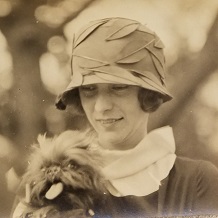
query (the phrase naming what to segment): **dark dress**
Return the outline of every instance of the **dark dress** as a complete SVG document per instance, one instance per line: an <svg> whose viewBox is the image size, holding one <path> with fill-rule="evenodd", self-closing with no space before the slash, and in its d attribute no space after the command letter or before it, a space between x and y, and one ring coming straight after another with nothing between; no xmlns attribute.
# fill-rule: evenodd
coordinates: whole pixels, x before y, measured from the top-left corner
<svg viewBox="0 0 218 218"><path fill-rule="evenodd" d="M124 218L135 217L169 216L190 215L218 215L218 171L216 167L209 162L200 160L197 161L186 158L177 157L174 165L168 177L162 181L159 190L147 196L143 197L130 196L124 197L116 197L109 195L101 202L95 210L95 217L103 218L116 217L122 217ZM146 184L146 178L145 180L145 186Z"/></svg>

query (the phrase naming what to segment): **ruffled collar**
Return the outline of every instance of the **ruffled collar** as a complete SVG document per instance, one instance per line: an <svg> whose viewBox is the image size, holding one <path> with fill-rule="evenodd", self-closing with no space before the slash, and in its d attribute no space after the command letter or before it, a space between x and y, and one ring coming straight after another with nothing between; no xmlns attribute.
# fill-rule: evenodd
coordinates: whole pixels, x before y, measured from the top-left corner
<svg viewBox="0 0 218 218"><path fill-rule="evenodd" d="M125 151L109 150L104 149L99 145L95 144L93 147L97 148L101 155L104 161L104 165L102 169L103 174L108 181L107 186L108 191L113 195L118 197L130 195L141 196L145 196L150 194L158 190L162 180L167 177L174 164L176 158L175 151L175 143L173 135L172 128L167 126L152 131L144 137L142 141L138 145L132 149L126 150Z"/></svg>

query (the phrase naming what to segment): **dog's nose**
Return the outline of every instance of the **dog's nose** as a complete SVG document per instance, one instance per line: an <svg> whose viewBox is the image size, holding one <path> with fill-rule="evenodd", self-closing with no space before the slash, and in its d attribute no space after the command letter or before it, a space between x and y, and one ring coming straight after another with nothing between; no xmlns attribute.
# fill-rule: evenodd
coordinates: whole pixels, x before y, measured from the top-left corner
<svg viewBox="0 0 218 218"><path fill-rule="evenodd" d="M46 172L46 175L48 179L52 182L56 179L54 178L57 178L60 173L61 170L59 166L51 166L53 167L49 167Z"/></svg>

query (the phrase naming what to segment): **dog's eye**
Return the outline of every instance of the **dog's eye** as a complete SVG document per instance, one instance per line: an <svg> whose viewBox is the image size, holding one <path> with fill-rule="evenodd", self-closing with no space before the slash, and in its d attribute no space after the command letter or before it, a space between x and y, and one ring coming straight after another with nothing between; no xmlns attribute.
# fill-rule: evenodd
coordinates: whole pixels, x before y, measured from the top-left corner
<svg viewBox="0 0 218 218"><path fill-rule="evenodd" d="M79 165L78 167L78 164L74 163L69 163L67 167L74 170L78 169Z"/></svg>

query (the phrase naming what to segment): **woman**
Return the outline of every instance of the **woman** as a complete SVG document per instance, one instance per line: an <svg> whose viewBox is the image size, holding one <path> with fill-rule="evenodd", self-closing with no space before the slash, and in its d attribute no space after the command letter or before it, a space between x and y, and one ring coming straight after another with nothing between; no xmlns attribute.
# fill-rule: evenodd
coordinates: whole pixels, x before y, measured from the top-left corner
<svg viewBox="0 0 218 218"><path fill-rule="evenodd" d="M60 109L64 109L68 104L72 104L79 110L85 113L91 125L97 133L98 137L95 148L100 150L105 161L105 165L102 170L109 182L108 189L111 195L106 201L103 207L99 212L99 217L111 216L124 217L141 217L155 215L177 215L196 214L200 215L213 214L218 214L218 171L211 163L204 161L197 161L176 157L174 140L171 128L166 127L147 133L147 125L149 114L154 111L163 103L172 98L165 86L165 60L163 52L163 44L156 34L136 21L122 18L111 18L95 21L90 23L75 35L73 43L72 66L72 80L66 90L59 98L56 105Z"/></svg>
<svg viewBox="0 0 218 218"><path fill-rule="evenodd" d="M218 214L218 171L211 163L204 161L197 161L176 157L173 133L171 127L164 127L147 133L147 125L149 114L157 109L163 103L172 99L165 85L165 60L163 52L163 44L156 34L145 26L136 21L122 18L109 18L91 22L75 35L73 42L72 67L72 79L68 87L59 97L56 104L58 109L65 109L67 105L73 105L79 112L84 113L97 135L96 139L90 149L97 149L103 157L104 163L102 171L107 181L107 188L109 192L105 199L98 199L102 204L94 209L95 217L136 217L178 215L194 215Z"/></svg>

